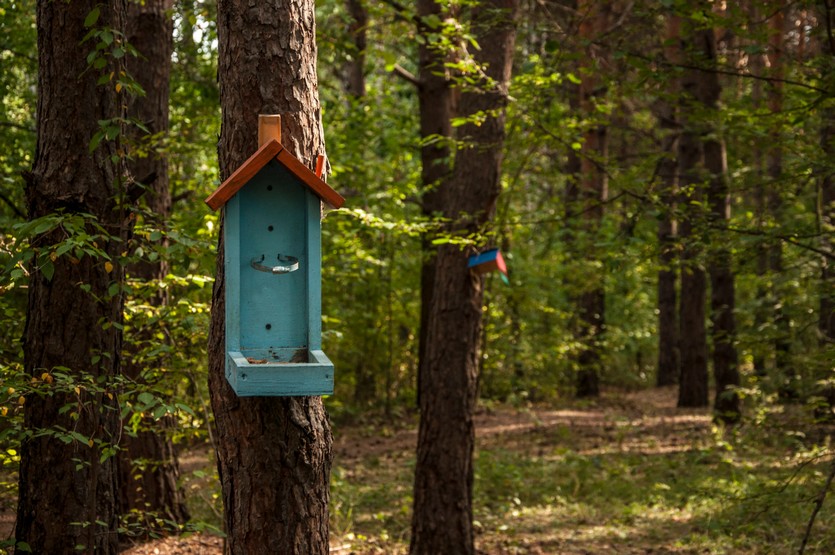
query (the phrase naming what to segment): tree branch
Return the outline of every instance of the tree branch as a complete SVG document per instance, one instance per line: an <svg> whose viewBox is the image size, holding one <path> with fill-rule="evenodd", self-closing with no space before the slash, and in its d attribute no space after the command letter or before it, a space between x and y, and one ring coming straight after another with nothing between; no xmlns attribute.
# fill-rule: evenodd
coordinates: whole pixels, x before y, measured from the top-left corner
<svg viewBox="0 0 835 555"><path fill-rule="evenodd" d="M674 63L661 58L656 58L632 51L626 51L627 55L646 61L658 64L670 68L693 69L707 73L712 73L741 78L746 78L763 81L771 83L779 83L801 87L817 92L828 95L831 91L805 83L788 79L778 78L730 70L726 70L714 67L703 67L696 65L681 63Z"/></svg>
<svg viewBox="0 0 835 555"><path fill-rule="evenodd" d="M823 504L835 476L835 459L831 463L831 467L824 486L821 490L815 501L815 506L807 525L800 547L798 551L798 555L803 555L815 520Z"/></svg>
<svg viewBox="0 0 835 555"><path fill-rule="evenodd" d="M32 133L36 133L36 129L12 122L6 121L0 121L0 127L8 127L17 129Z"/></svg>
<svg viewBox="0 0 835 555"><path fill-rule="evenodd" d="M0 192L0 198L4 203L8 205L17 216L21 218L26 218L26 214L21 210L2 192Z"/></svg>
<svg viewBox="0 0 835 555"><path fill-rule="evenodd" d="M413 74L398 64L395 64L392 70L392 73L400 77L410 83L416 87L420 88L422 86L422 82Z"/></svg>

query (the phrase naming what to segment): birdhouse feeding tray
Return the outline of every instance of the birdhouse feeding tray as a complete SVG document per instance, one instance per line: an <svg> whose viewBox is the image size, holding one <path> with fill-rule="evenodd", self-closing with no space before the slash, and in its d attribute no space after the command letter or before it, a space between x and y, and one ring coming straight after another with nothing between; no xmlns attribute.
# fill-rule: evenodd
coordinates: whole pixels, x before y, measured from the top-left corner
<svg viewBox="0 0 835 555"><path fill-rule="evenodd" d="M224 208L225 319L226 327L226 377L238 396L297 396L330 394L333 390L333 365L321 348L321 201L337 209L345 200L282 146L278 140L270 138L205 201L213 209Z"/></svg>

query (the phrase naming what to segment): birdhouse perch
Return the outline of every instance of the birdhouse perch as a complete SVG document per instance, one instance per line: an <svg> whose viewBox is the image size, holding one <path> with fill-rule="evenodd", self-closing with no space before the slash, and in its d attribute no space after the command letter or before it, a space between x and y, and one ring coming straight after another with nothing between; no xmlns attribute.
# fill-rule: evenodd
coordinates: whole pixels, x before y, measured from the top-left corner
<svg viewBox="0 0 835 555"><path fill-rule="evenodd" d="M282 146L280 139L280 120L278 116L259 116L259 149L205 200L211 209L224 209L224 267L225 271L226 377L238 396L297 396L331 394L333 390L333 364L321 349L321 201L337 209L345 200L318 176Z"/></svg>

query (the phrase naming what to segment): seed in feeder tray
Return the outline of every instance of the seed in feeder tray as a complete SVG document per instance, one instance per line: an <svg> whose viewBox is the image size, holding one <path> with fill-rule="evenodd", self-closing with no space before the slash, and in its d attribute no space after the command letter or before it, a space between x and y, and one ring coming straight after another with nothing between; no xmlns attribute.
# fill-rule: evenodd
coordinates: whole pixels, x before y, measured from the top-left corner
<svg viewBox="0 0 835 555"><path fill-rule="evenodd" d="M246 357L247 362L251 364L267 364L269 360L263 359L258 359L251 357Z"/></svg>

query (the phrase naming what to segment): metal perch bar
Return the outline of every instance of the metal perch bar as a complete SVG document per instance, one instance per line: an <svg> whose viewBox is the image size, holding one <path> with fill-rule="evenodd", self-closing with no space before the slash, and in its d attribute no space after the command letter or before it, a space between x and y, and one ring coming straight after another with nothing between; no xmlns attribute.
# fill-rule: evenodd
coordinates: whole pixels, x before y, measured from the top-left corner
<svg viewBox="0 0 835 555"><path fill-rule="evenodd" d="M258 259L252 259L250 265L255 269L259 271L275 274L286 274L298 270L299 266L298 258L290 256L283 256L278 253L277 258L279 265L273 266L266 266L262 264L265 259L265 255L263 255Z"/></svg>

